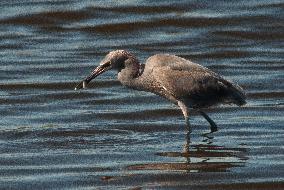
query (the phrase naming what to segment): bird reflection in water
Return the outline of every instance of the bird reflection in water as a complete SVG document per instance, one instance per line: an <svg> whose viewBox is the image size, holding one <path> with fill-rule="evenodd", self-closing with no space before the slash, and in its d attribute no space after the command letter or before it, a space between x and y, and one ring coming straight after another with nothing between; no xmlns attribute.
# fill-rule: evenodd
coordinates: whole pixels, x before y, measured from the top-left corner
<svg viewBox="0 0 284 190"><path fill-rule="evenodd" d="M190 134L187 135L186 142L182 153L164 153L160 154L161 156L180 157L184 157L185 159L184 168L189 172L196 171L200 172L205 171L216 172L227 171L231 168L241 166L245 163L243 161L247 159L245 155L246 149L244 148L227 148L222 146L218 146L213 144L214 136L212 136L210 132L202 134L203 139L201 144L190 146L191 141L190 140Z"/></svg>
<svg viewBox="0 0 284 190"><path fill-rule="evenodd" d="M186 141L182 152L161 152L156 154L159 156L175 158L179 160L176 162L152 163L140 164L128 166L128 169L133 170L160 170L175 171L198 172L223 172L228 171L232 168L236 167L240 167L244 165L245 160L247 160L245 148L227 148L223 146L218 146L213 144L214 137L210 135L212 133L206 133L202 135L204 139L202 144L190 145L191 141L190 140L189 135L187 135ZM185 159L184 161L179 161L181 157Z"/></svg>

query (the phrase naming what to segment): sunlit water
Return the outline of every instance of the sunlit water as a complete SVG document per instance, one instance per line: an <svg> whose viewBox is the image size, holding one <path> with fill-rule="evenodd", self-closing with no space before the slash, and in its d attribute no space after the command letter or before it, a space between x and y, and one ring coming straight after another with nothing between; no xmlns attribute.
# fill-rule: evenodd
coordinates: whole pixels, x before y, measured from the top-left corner
<svg viewBox="0 0 284 190"><path fill-rule="evenodd" d="M284 51L284 9L283 1L270 0L262 1L166 1L83 1L41 1L0 1L0 4L0 170L0 189L130 189L134 188L157 189L279 189L284 188L284 111ZM80 91L73 90L77 82L84 78L108 52L117 49L126 49L136 54L142 63L148 57L157 53L169 53L178 55L204 65L227 78L236 82L244 88L248 97L248 103L245 107L225 106L206 110L219 127L219 131L209 135L209 124L200 116L193 112L190 119L193 129L188 150L186 146L184 120L179 109L165 100L150 93L134 91L121 86L116 80L116 72L106 73L93 82L89 89Z"/></svg>

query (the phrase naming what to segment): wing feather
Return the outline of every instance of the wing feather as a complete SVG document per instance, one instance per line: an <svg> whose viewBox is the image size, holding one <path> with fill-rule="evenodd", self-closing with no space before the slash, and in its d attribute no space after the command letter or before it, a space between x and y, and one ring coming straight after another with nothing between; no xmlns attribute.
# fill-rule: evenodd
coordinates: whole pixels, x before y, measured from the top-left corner
<svg viewBox="0 0 284 190"><path fill-rule="evenodd" d="M218 91L220 87L220 85L217 78L211 74L203 70L194 70L190 71L184 70L178 70L168 67L153 68L153 74L155 77L156 81L160 83L160 84L166 91L172 95L177 98L181 98L185 97L189 95L202 97L209 93L211 94L213 90Z"/></svg>

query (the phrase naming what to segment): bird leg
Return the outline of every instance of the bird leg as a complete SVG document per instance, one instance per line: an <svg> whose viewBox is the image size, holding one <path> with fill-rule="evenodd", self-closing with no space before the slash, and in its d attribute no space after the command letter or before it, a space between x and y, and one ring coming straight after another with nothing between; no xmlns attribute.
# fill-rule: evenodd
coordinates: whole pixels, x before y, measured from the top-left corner
<svg viewBox="0 0 284 190"><path fill-rule="evenodd" d="M188 155L185 157L190 158L189 156L190 150L189 152L190 148L189 149L190 145L190 141L191 143L190 138L190 132L187 132L186 137L186 143L184 145L183 149L183 153L186 153Z"/></svg>
<svg viewBox="0 0 284 190"><path fill-rule="evenodd" d="M189 119L189 112L187 107L183 102L179 101L178 100L178 104L181 109L184 116L187 128L187 137L190 135L191 131L191 127Z"/></svg>
<svg viewBox="0 0 284 190"><path fill-rule="evenodd" d="M199 109L199 113L209 122L211 130L211 132L216 132L218 130L217 127L216 123L204 112L200 110Z"/></svg>
<svg viewBox="0 0 284 190"><path fill-rule="evenodd" d="M185 117L187 129L187 136L189 137L192 131L190 122L189 121L189 117L187 117L186 119Z"/></svg>

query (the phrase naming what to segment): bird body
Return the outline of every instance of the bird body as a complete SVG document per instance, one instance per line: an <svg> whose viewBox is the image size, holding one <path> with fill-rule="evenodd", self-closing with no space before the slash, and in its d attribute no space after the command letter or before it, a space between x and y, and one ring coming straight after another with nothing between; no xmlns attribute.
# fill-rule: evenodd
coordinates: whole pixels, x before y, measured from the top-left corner
<svg viewBox="0 0 284 190"><path fill-rule="evenodd" d="M216 73L215 73L207 68L180 57L174 55L164 54L158 54L148 58L143 67L144 68L143 72L139 75L127 80L127 82L124 82L124 78L119 76L129 76L125 73L119 73L118 79L124 85L137 90L148 91L157 94L170 100L177 105L179 100L184 102L189 108L202 108L209 107L216 104L223 103L234 103L238 105L244 104L244 93L241 88L241 87L226 80Z"/></svg>
<svg viewBox="0 0 284 190"><path fill-rule="evenodd" d="M157 54L150 57L146 60L145 64L140 64L137 58L132 54L124 50L117 50L109 53L99 66L93 71L91 75L76 86L81 87L103 72L110 69L117 69L118 73L118 80L124 85L133 89L151 92L161 96L169 100L180 107L188 124L189 108L200 109L223 103L233 103L239 105L239 106L245 104L245 94L240 86L225 79L216 73L203 66L192 62L188 60L174 55L164 54ZM211 125L211 130L217 130L216 125L203 111L199 111Z"/></svg>

